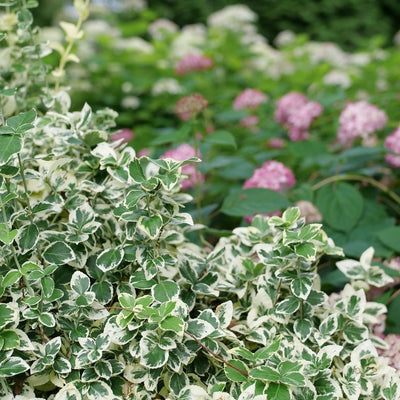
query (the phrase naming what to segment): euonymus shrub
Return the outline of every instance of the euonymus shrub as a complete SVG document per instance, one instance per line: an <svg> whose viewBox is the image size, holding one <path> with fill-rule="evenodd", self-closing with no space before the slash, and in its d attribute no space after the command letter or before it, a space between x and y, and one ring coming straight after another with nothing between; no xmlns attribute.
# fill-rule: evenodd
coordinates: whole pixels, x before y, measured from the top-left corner
<svg viewBox="0 0 400 400"><path fill-rule="evenodd" d="M329 297L320 290L317 270L321 257L342 255L317 224L305 225L297 208L288 209L281 217L255 218L250 227L237 229L214 246L203 247L188 238L201 229L183 209L192 198L180 191L181 167L194 159L183 162L137 158L134 150L119 143L108 143L114 124L115 113L109 110L93 112L87 104L80 112L70 112L68 94L59 87L60 67L53 92L48 87L34 99L28 96L21 70L12 62L9 75L2 75L1 103L7 110L0 127L0 253L0 399L41 400L148 400L152 399L187 400L263 400L400 399L399 375L376 350L386 344L373 334L373 326L386 311L383 305L366 301L361 281L380 287L390 279L377 267L353 262L341 263L340 267L352 280L339 295ZM13 60L27 46L31 46L29 6L36 2L23 2L25 8L11 10L7 17L12 23L7 34ZM28 61L27 68L39 62L40 54ZM77 2L82 16L85 12L84 2Z"/></svg>

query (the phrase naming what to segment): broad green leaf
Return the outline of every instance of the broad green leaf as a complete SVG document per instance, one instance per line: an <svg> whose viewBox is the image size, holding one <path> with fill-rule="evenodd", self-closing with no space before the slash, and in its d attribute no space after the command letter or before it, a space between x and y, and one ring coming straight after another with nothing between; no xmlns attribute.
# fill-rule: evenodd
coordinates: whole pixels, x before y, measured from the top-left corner
<svg viewBox="0 0 400 400"><path fill-rule="evenodd" d="M385 387L382 391L383 398L386 400L396 400L400 398L400 381L394 377L388 377L385 383L386 383Z"/></svg>
<svg viewBox="0 0 400 400"><path fill-rule="evenodd" d="M294 327L294 331L296 334L303 342L308 339L312 331L312 324L310 320L308 319L296 319L296 320L293 327Z"/></svg>
<svg viewBox="0 0 400 400"><path fill-rule="evenodd" d="M307 243L302 243L296 246L295 247L295 253L300 256L305 258L307 260L311 261L315 260L316 253L316 249L314 244L313 243L309 243L305 242Z"/></svg>
<svg viewBox="0 0 400 400"><path fill-rule="evenodd" d="M107 249L102 252L98 257L96 263L97 267L104 272L107 272L113 270L119 266L123 259L124 253L122 249L118 247L117 248Z"/></svg>
<svg viewBox="0 0 400 400"><path fill-rule="evenodd" d="M179 394L183 388L189 385L189 379L186 373L177 374L179 373L173 373L169 381L169 386L175 395Z"/></svg>
<svg viewBox="0 0 400 400"><path fill-rule="evenodd" d="M333 228L339 231L348 232L357 224L363 212L364 202L363 198L359 191L353 186L344 182L339 182L334 184L325 186L317 191L316 205L323 216L324 221Z"/></svg>
<svg viewBox="0 0 400 400"><path fill-rule="evenodd" d="M39 236L39 230L35 223L23 226L20 230L20 232L17 238L17 243L20 249L22 254L24 254L34 248L38 240Z"/></svg>
<svg viewBox="0 0 400 400"><path fill-rule="evenodd" d="M303 374L299 371L301 371L301 364L298 362L284 361L279 364L278 369L280 376L280 382L285 383L285 384L298 387L299 386L305 386L305 380Z"/></svg>
<svg viewBox="0 0 400 400"><path fill-rule="evenodd" d="M110 301L111 301L113 294L113 288L112 284L107 281L101 281L93 284L91 290L95 295L96 296L96 300L101 304L106 304Z"/></svg>
<svg viewBox="0 0 400 400"><path fill-rule="evenodd" d="M224 367L225 374L230 381L237 382L244 382L248 380L248 376L233 368L225 364ZM239 360L230 360L227 362L233 366L247 373L248 373L248 369L245 363Z"/></svg>
<svg viewBox="0 0 400 400"><path fill-rule="evenodd" d="M160 283L153 286L151 290L152 291L152 295L156 301L160 302L161 303L171 300L176 299L179 294L179 287L175 282L171 281L165 281Z"/></svg>
<svg viewBox="0 0 400 400"><path fill-rule="evenodd" d="M230 132L222 130L219 130L212 133L213 134L206 135L203 141L207 143L212 143L210 144L217 145L227 147L236 148L237 146L236 141L234 137Z"/></svg>
<svg viewBox="0 0 400 400"><path fill-rule="evenodd" d="M231 216L245 216L257 214L269 213L289 206L288 200L282 195L272 190L260 188L251 188L249 189L245 189L237 190L229 194L225 199L222 205L221 210L223 213Z"/></svg>
<svg viewBox="0 0 400 400"><path fill-rule="evenodd" d="M184 328L184 321L178 317L170 315L169 315L159 324L160 328L166 331L173 331L179 335L183 334Z"/></svg>
<svg viewBox="0 0 400 400"><path fill-rule="evenodd" d="M110 378L112 374L112 368L110 363L106 360L101 360L97 361L94 367L95 371L98 376L98 377L106 379Z"/></svg>
<svg viewBox="0 0 400 400"><path fill-rule="evenodd" d="M299 278L294 278L290 285L292 293L297 297L306 300L310 292L312 287L312 280L306 277L301 277Z"/></svg>
<svg viewBox="0 0 400 400"><path fill-rule="evenodd" d="M63 242L59 241L49 245L43 252L43 257L47 263L51 264L60 265L67 264L75 259L75 255L71 247Z"/></svg>
<svg viewBox="0 0 400 400"><path fill-rule="evenodd" d="M337 314L331 314L326 317L321 323L319 329L322 335L326 336L330 336L334 334L336 331L338 327L338 319L339 315Z"/></svg>
<svg viewBox="0 0 400 400"><path fill-rule="evenodd" d="M58 336L46 343L45 348L45 355L48 356L49 356L54 359L56 355L57 355L61 348L61 338L62 337Z"/></svg>
<svg viewBox="0 0 400 400"><path fill-rule="evenodd" d="M269 346L258 349L254 354L255 359L260 360L264 360L269 358L273 353L277 352L280 346L281 339L279 337L273 341Z"/></svg>
<svg viewBox="0 0 400 400"><path fill-rule="evenodd" d="M267 397L268 395L268 400L290 400L290 394L289 390L286 385L277 383L271 382L268 387L266 391Z"/></svg>
<svg viewBox="0 0 400 400"><path fill-rule="evenodd" d="M66 358L62 357L56 357L52 366L55 372L56 372L59 374L66 374L71 372L72 368L70 363Z"/></svg>
<svg viewBox="0 0 400 400"><path fill-rule="evenodd" d="M33 109L30 111L18 114L18 115L8 118L6 124L13 129L15 133L23 133L28 130L32 128L33 128L33 122L35 121L36 117L36 111Z"/></svg>
<svg viewBox="0 0 400 400"><path fill-rule="evenodd" d="M2 346L0 346L0 350L4 351L16 348L20 345L20 339L18 335L13 330L9 329L5 329L5 330L0 331L0 339L2 343Z"/></svg>
<svg viewBox="0 0 400 400"><path fill-rule="evenodd" d="M2 305L0 302L0 329L4 327L9 323L15 321L18 316L18 311L14 309L8 305L3 303Z"/></svg>
<svg viewBox="0 0 400 400"><path fill-rule="evenodd" d="M140 217L137 223L137 228L145 234L151 239L153 240L157 238L163 225L163 221L161 216L157 214L150 217L144 216Z"/></svg>
<svg viewBox="0 0 400 400"><path fill-rule="evenodd" d="M354 322L348 322L343 329L343 335L346 341L352 344L360 343L361 342L368 339L369 333L368 328L365 326L358 324Z"/></svg>
<svg viewBox="0 0 400 400"><path fill-rule="evenodd" d="M254 378L255 379L264 380L274 382L278 382L280 378L280 375L278 371L270 367L266 366L262 366L251 369L249 373L250 377Z"/></svg>
<svg viewBox="0 0 400 400"><path fill-rule="evenodd" d="M0 364L0 377L10 377L16 375L17 375L28 370L29 369L29 365L23 360L21 358L12 356L8 358Z"/></svg>
<svg viewBox="0 0 400 400"><path fill-rule="evenodd" d="M48 312L44 312L39 315L39 322L48 327L54 327L56 323L54 316L50 313Z"/></svg>
<svg viewBox="0 0 400 400"><path fill-rule="evenodd" d="M187 322L187 331L192 334L198 339L202 339L208 336L215 331L215 328L209 323L203 320L194 319Z"/></svg>
<svg viewBox="0 0 400 400"><path fill-rule="evenodd" d="M290 226L291 225L299 219L301 215L300 213L300 209L297 207L291 207L284 211L282 215L282 219Z"/></svg>
<svg viewBox="0 0 400 400"><path fill-rule="evenodd" d="M20 279L22 275L20 271L16 270L11 270L9 271L8 271L3 280L2 285L5 288L11 286L15 283Z"/></svg>
<svg viewBox="0 0 400 400"><path fill-rule="evenodd" d="M143 269L138 269L132 274L130 278L130 282L132 286L138 289L149 289L155 285L156 284L156 280L154 279L146 280L145 271L144 273Z"/></svg>
<svg viewBox="0 0 400 400"><path fill-rule="evenodd" d="M169 350L164 350L157 344L153 344L152 348L141 352L141 363L148 368L153 369L159 368L166 364L168 360Z"/></svg>
<svg viewBox="0 0 400 400"><path fill-rule="evenodd" d="M83 295L89 290L90 284L90 278L82 272L78 271L75 271L72 276L70 284L71 288L75 293L79 295Z"/></svg>
<svg viewBox="0 0 400 400"><path fill-rule="evenodd" d="M216 309L216 315L219 320L220 327L223 328L227 328L230 324L232 320L233 314L233 305L232 301L228 301L218 305Z"/></svg>
<svg viewBox="0 0 400 400"><path fill-rule="evenodd" d="M113 393L110 387L104 382L99 380L100 381L92 382L90 383L88 391L86 395L88 400L111 400L114 398Z"/></svg>
<svg viewBox="0 0 400 400"><path fill-rule="evenodd" d="M50 276L46 276L42 278L41 277L40 283L41 281L42 292L44 297L47 298L51 297L54 291L55 285L53 278L49 277Z"/></svg>
<svg viewBox="0 0 400 400"><path fill-rule="evenodd" d="M18 230L15 229L10 231L8 225L5 223L0 223L0 241L7 245L11 244L18 233Z"/></svg>
<svg viewBox="0 0 400 400"><path fill-rule="evenodd" d="M294 296L289 296L284 300L282 301L277 304L276 311L279 313L288 314L292 314L297 311L300 305L300 300Z"/></svg>
<svg viewBox="0 0 400 400"><path fill-rule="evenodd" d="M9 165L4 165L0 167L0 175L6 178L11 178L15 176L19 173L19 169L20 168ZM12 193L5 197L12 196L12 198L16 198L17 196L16 194ZM7 200L3 199L3 204L6 204ZM1 130L0 132L1 134Z"/></svg>
<svg viewBox="0 0 400 400"><path fill-rule="evenodd" d="M397 252L400 252L400 227L398 226L394 226L396 227L391 227L383 230L377 233L377 235L379 239L384 245Z"/></svg>
<svg viewBox="0 0 400 400"><path fill-rule="evenodd" d="M135 159L130 163L129 167L129 171L130 175L135 182L142 183L146 181L146 177L144 173L139 159Z"/></svg>

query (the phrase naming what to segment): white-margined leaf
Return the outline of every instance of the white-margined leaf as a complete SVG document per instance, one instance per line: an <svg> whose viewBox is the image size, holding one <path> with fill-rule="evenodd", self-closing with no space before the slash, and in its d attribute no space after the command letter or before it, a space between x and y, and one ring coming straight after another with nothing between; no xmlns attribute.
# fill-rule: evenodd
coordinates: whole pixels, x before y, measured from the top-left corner
<svg viewBox="0 0 400 400"><path fill-rule="evenodd" d="M72 276L71 279L70 285L72 290L78 295L83 295L89 290L90 286L90 278L82 272L80 271L75 271Z"/></svg>
<svg viewBox="0 0 400 400"><path fill-rule="evenodd" d="M26 253L34 248L38 240L39 236L39 230L36 224L29 224L23 226L19 231L19 235L17 236L16 241L21 251L21 255Z"/></svg>
<svg viewBox="0 0 400 400"><path fill-rule="evenodd" d="M5 377L5 378L20 374L21 373L26 371L29 369L29 365L24 360L19 357L15 357L13 356L6 359L2 362L0 364L0 377Z"/></svg>
<svg viewBox="0 0 400 400"><path fill-rule="evenodd" d="M96 264L98 268L104 272L107 272L113 270L119 266L123 259L124 253L122 249L118 247L117 248L107 249L102 252L98 257L96 261Z"/></svg>
<svg viewBox="0 0 400 400"><path fill-rule="evenodd" d="M111 389L105 382L101 381L97 381L95 382L91 382L89 386L89 388L86 395L88 399L89 400L112 400L115 398Z"/></svg>
<svg viewBox="0 0 400 400"><path fill-rule="evenodd" d="M187 322L187 331L192 334L198 339L202 339L208 336L215 331L215 329L209 322L202 320L196 319L194 319Z"/></svg>
<svg viewBox="0 0 400 400"><path fill-rule="evenodd" d="M164 281L160 283L153 286L151 290L152 294L152 297L157 301L161 303L176 299L179 295L180 289L179 291L179 287L175 282L171 281Z"/></svg>
<svg viewBox="0 0 400 400"><path fill-rule="evenodd" d="M295 296L304 300L306 300L310 292L312 287L312 280L306 277L300 277L292 280L291 285L290 283L291 290L294 295Z"/></svg>
<svg viewBox="0 0 400 400"><path fill-rule="evenodd" d="M59 241L49 245L44 251L42 255L46 262L50 264L60 265L65 264L75 259L74 253L70 246L63 242Z"/></svg>

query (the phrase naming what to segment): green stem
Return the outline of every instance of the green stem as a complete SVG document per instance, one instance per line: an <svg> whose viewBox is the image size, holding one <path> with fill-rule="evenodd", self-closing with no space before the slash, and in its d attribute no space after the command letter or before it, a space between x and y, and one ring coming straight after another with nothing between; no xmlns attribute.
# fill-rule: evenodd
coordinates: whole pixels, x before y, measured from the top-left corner
<svg viewBox="0 0 400 400"><path fill-rule="evenodd" d="M385 303L386 304L388 304L393 301L396 297L400 295L400 289L399 289L395 291L389 298Z"/></svg>
<svg viewBox="0 0 400 400"><path fill-rule="evenodd" d="M397 204L400 204L400 197L386 186L373 178L360 175L350 174L345 174L341 175L336 175L325 179L312 186L312 190L316 191L325 185L334 182L350 180L358 181L369 184L376 187L393 199Z"/></svg>
<svg viewBox="0 0 400 400"><path fill-rule="evenodd" d="M22 177L25 194L27 205L29 211L29 215L28 216L31 223L33 223L33 214L32 209L30 203L28 190L24 172L24 168L23 163L19 152L18 155L18 160L20 169L21 177Z"/></svg>

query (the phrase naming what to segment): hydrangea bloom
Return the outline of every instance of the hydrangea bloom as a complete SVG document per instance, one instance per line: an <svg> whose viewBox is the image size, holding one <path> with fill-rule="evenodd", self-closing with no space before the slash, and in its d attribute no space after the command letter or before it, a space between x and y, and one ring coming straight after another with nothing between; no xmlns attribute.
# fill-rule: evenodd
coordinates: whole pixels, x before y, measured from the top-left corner
<svg viewBox="0 0 400 400"><path fill-rule="evenodd" d="M152 37L153 38L157 40L161 40L165 39L165 37L178 31L178 27L174 22L164 18L161 18L151 23L148 29L149 32Z"/></svg>
<svg viewBox="0 0 400 400"><path fill-rule="evenodd" d="M214 27L222 28L235 31L242 31L248 29L248 26L252 26L252 25L257 19L257 15L249 8L246 5L239 4L228 6L212 14L208 18L208 25Z"/></svg>
<svg viewBox="0 0 400 400"><path fill-rule="evenodd" d="M400 335L396 334L389 334L385 337L384 338L385 342L389 345L389 349L379 350L379 354L382 356L390 358L389 359L389 365L396 369L399 373L400 371Z"/></svg>
<svg viewBox="0 0 400 400"><path fill-rule="evenodd" d="M273 190L279 192L281 192L290 188L294 185L296 181L294 175L290 169L286 167L283 163L274 160L270 160L262 164L262 168L257 168L254 172L251 178L245 181L243 188L265 188Z"/></svg>
<svg viewBox="0 0 400 400"><path fill-rule="evenodd" d="M275 114L275 120L289 128L288 136L293 141L299 141L308 139L309 135L308 129L313 121L322 113L323 109L322 105L313 101L308 101L307 97L300 93L296 92L290 92L279 99L277 103L277 108Z"/></svg>
<svg viewBox="0 0 400 400"><path fill-rule="evenodd" d="M189 120L193 116L198 114L208 106L208 102L202 95L195 93L184 97L179 100L176 105L175 112L181 120Z"/></svg>
<svg viewBox="0 0 400 400"><path fill-rule="evenodd" d="M384 144L387 149L397 154L399 155L390 154L386 154L386 160L389 164L393 166L393 167L400 168L400 125L393 133L386 137Z"/></svg>
<svg viewBox="0 0 400 400"><path fill-rule="evenodd" d="M180 59L175 68L176 75L183 75L187 73L195 71L199 71L208 69L212 67L214 62L213 62L212 58L200 54L190 53Z"/></svg>
<svg viewBox="0 0 400 400"><path fill-rule="evenodd" d="M276 191L281 192L290 188L294 185L296 181L293 172L282 163L274 160L270 160L262 164L264 165L260 168L255 169L253 176L244 182L243 189L252 188L264 188ZM271 216L274 215L280 215L280 210L265 215ZM248 216L244 219L250 224L253 218L253 217Z"/></svg>
<svg viewBox="0 0 400 400"><path fill-rule="evenodd" d="M340 125L337 137L340 143L347 146L351 145L355 139L360 138L367 141L374 133L374 132L383 128L387 121L387 114L374 105L372 105L364 101L359 101L361 102L348 103L341 113L339 119Z"/></svg>
<svg viewBox="0 0 400 400"><path fill-rule="evenodd" d="M271 138L268 142L268 147L274 149L279 149L284 147L285 146L285 142L284 139L280 138Z"/></svg>
<svg viewBox="0 0 400 400"><path fill-rule="evenodd" d="M134 139L134 133L131 129L125 128L111 135L110 139L111 141L115 141L122 140L121 144L122 143L125 143L130 141Z"/></svg>
<svg viewBox="0 0 400 400"><path fill-rule="evenodd" d="M201 155L198 151L196 155L195 149L191 145L184 143L177 148L166 151L161 157L162 159L171 158L177 161L183 161L193 157L198 157L200 159ZM187 164L182 167L182 173L189 176L181 181L181 186L183 190L190 188L195 187L198 178L199 182L205 181L203 175L199 172L198 172L193 164Z"/></svg>
<svg viewBox="0 0 400 400"><path fill-rule="evenodd" d="M306 223L312 223L319 222L323 219L321 214L315 205L308 201L304 200L300 200L295 203L295 206L299 208L301 213L301 215L305 217Z"/></svg>
<svg viewBox="0 0 400 400"><path fill-rule="evenodd" d="M246 89L240 93L235 99L233 105L234 110L245 109L250 109L252 110L257 108L263 103L267 100L267 96L258 90L254 89Z"/></svg>

